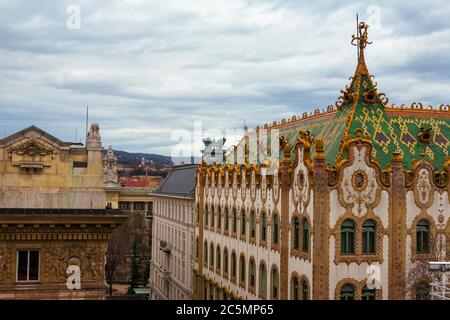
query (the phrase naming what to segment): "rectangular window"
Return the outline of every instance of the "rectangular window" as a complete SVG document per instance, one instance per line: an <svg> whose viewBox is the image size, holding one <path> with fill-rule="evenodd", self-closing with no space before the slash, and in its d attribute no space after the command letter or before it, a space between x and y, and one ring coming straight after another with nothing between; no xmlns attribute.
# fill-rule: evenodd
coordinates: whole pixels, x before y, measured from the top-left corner
<svg viewBox="0 0 450 320"><path fill-rule="evenodd" d="M144 202L135 202L134 205L134 210L144 210L145 205Z"/></svg>
<svg viewBox="0 0 450 320"><path fill-rule="evenodd" d="M130 210L130 203L128 202L119 202L119 208L122 210Z"/></svg>
<svg viewBox="0 0 450 320"><path fill-rule="evenodd" d="M147 216L151 216L153 213L153 202L148 202L148 207Z"/></svg>
<svg viewBox="0 0 450 320"><path fill-rule="evenodd" d="M87 162L75 161L73 163L73 168L87 168L88 165Z"/></svg>
<svg viewBox="0 0 450 320"><path fill-rule="evenodd" d="M17 282L39 281L39 250L17 250Z"/></svg>

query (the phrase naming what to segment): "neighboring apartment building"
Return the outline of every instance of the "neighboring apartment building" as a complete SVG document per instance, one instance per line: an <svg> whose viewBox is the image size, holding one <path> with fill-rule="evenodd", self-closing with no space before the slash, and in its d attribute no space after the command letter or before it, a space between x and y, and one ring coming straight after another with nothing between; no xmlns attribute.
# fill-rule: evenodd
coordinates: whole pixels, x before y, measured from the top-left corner
<svg viewBox="0 0 450 320"><path fill-rule="evenodd" d="M196 219L196 276L194 299L344 299L421 299L429 297L428 279L414 270L426 270L428 260L448 260L450 256L450 110L448 105L436 109L414 102L410 108L390 106L369 73L364 58L364 51L367 44L367 24L360 22L357 35L352 38L359 46L359 58L355 73L334 107L264 125L246 133L232 154L234 159L222 165L202 162L197 172L196 201L198 212ZM260 158L253 162L249 150L262 149L258 144L267 132L278 133L279 150L269 150L280 157L279 163L271 164Z"/></svg>
<svg viewBox="0 0 450 320"><path fill-rule="evenodd" d="M191 299L193 287L193 257L194 217L195 199L194 195L195 185L195 173L198 165L181 165L175 167L163 182L159 190L152 194L154 199L153 212L153 242L150 284L151 299Z"/></svg>
<svg viewBox="0 0 450 320"><path fill-rule="evenodd" d="M126 219L119 210L105 209L106 196L103 180L102 147L98 124L93 123L89 131L85 146L79 143L64 142L34 126L25 129L0 140L0 298L13 299L36 299L103 298L105 293L105 256L108 242L114 228L121 225ZM81 289L69 289L66 284L67 276L66 271L69 266L78 266L81 273Z"/></svg>

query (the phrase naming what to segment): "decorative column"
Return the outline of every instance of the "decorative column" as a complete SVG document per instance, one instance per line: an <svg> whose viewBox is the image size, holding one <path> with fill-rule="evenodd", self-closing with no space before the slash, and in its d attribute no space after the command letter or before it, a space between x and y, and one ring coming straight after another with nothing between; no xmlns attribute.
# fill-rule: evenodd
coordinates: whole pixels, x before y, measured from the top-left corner
<svg viewBox="0 0 450 320"><path fill-rule="evenodd" d="M321 139L317 139L315 145L315 156L313 161L314 165L313 176L313 263L312 295L314 300L327 300L330 298L329 289L329 263L330 237L329 216L330 210L328 180L328 173L325 160L324 148L324 144Z"/></svg>
<svg viewBox="0 0 450 320"><path fill-rule="evenodd" d="M192 299L199 300L205 300L207 297L203 295L205 291L204 288L205 285L202 277L203 273L204 245L203 235L204 219L204 202L205 204L204 195L204 191L206 175L206 170L205 166L206 164L203 160L198 168L197 172L197 176L196 183L199 189L197 202L198 206L198 215L199 219L198 228L198 258L197 269L195 273L194 294ZM196 226L196 220L193 225ZM194 240L196 236L194 233Z"/></svg>
<svg viewBox="0 0 450 320"><path fill-rule="evenodd" d="M392 168L391 189L389 195L389 224L390 228L389 245L389 300L401 300L405 299L406 289L406 238L407 234L406 217L406 196L405 179L403 171L402 160L401 156L399 152L394 152L392 162Z"/></svg>
<svg viewBox="0 0 450 320"><path fill-rule="evenodd" d="M284 156L280 168L280 185L281 191L280 196L281 206L280 223L281 229L280 236L281 234L280 251L280 300L286 300L289 298L288 289L289 277L288 273L289 253L289 214L289 192L291 181L291 157L290 159L291 151L290 146L282 136L282 140L280 144L283 149Z"/></svg>

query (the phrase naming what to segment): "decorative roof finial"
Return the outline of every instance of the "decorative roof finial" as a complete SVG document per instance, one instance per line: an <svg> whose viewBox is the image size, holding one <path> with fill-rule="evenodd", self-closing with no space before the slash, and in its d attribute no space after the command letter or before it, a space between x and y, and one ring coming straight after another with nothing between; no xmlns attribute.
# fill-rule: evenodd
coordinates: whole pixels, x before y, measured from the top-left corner
<svg viewBox="0 0 450 320"><path fill-rule="evenodd" d="M364 51L367 45L373 43L368 41L368 34L367 30L369 26L364 22L358 22L358 15L357 18L357 35L352 35L351 45L357 46L358 58L358 65L355 74L357 75L364 74L368 75L368 71L367 67L365 63L364 55Z"/></svg>

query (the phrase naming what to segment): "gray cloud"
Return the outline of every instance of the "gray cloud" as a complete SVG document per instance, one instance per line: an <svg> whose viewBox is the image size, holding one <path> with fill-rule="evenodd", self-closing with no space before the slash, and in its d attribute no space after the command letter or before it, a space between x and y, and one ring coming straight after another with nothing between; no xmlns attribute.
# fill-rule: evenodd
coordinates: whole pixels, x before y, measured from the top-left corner
<svg viewBox="0 0 450 320"><path fill-rule="evenodd" d="M333 103L354 71L356 60L355 48L350 45L350 35L355 32L355 12L371 23L369 37L375 42L367 49L366 60L382 91L398 104L416 101L437 105L448 101L450 82L448 75L450 40L450 22L446 16L450 9L450 3L436 0L413 4L396 1L363 2L342 1L312 2L266 0L250 1L239 0L147 1L134 0L92 1L18 1L0 2L0 74L0 135L4 136L29 125L34 124L65 140L75 140L75 130L79 140L84 130L85 105L90 105L90 120L99 122L104 143L124 150L169 154L177 141L171 141L172 132L178 129L193 130L195 121L203 121L203 129L241 129L244 121L250 127L325 107ZM67 6L77 4L81 9L81 30L66 29ZM193 148L197 153L202 144L197 137Z"/></svg>

